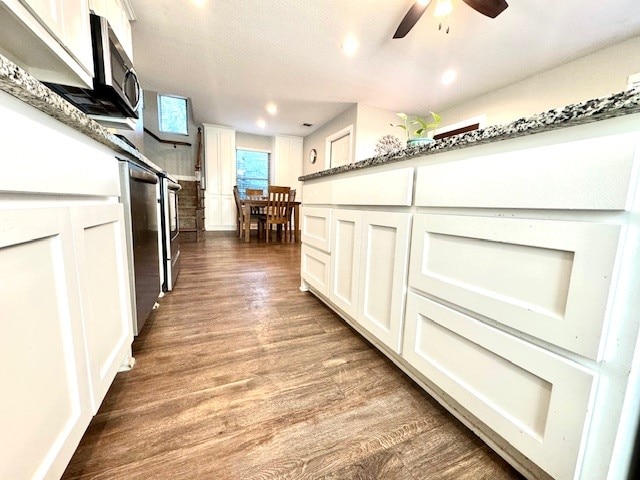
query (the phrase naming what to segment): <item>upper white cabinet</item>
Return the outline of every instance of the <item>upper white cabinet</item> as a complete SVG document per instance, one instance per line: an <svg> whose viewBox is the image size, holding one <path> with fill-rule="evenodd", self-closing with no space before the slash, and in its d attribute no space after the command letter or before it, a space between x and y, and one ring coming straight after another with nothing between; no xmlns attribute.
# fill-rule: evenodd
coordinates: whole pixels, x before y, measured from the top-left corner
<svg viewBox="0 0 640 480"><path fill-rule="evenodd" d="M271 176L271 184L275 185L288 186L296 190L296 199L299 200L302 196L301 182L298 181L298 177L302 175L303 165L303 139L300 137L274 136L273 151L271 157Z"/></svg>
<svg viewBox="0 0 640 480"><path fill-rule="evenodd" d="M204 124L204 145L206 186L205 195L205 209L206 213L205 224L205 230L235 230L236 214L236 208L233 193L233 187L236 183L236 153L235 130L226 127Z"/></svg>
<svg viewBox="0 0 640 480"><path fill-rule="evenodd" d="M108 22L131 61L134 61L133 54L133 47L131 21L136 19L134 13L130 0L89 0L89 7L95 14L106 18Z"/></svg>
<svg viewBox="0 0 640 480"><path fill-rule="evenodd" d="M34 76L39 80L83 87L91 87L94 74L88 4L85 0L0 0L0 51Z"/></svg>

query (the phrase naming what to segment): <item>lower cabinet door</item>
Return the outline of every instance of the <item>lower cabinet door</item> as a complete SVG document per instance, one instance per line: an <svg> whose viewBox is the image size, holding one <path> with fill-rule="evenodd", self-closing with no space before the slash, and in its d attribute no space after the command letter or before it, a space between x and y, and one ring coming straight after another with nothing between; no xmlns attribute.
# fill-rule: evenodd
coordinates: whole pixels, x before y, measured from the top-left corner
<svg viewBox="0 0 640 480"><path fill-rule="evenodd" d="M129 287L122 204L73 208L72 212L79 278L81 289L82 308L90 381L92 404L92 414L96 413L123 360L129 355L133 337Z"/></svg>
<svg viewBox="0 0 640 480"><path fill-rule="evenodd" d="M305 282L319 293L327 297L329 296L329 285L331 260L329 254L303 244L301 248L301 276L304 282Z"/></svg>
<svg viewBox="0 0 640 480"><path fill-rule="evenodd" d="M3 384L0 399L0 479L60 478L91 419L91 413L86 360L84 351L80 301L71 224L69 210L61 208L0 211L0 378Z"/></svg>
<svg viewBox="0 0 640 480"><path fill-rule="evenodd" d="M380 341L397 353L401 352L401 341L403 328L404 308L407 289L407 276L411 220L411 214L407 213L364 211L362 219L362 236L361 257L359 269L359 305L357 321Z"/></svg>
<svg viewBox="0 0 640 480"><path fill-rule="evenodd" d="M362 211L354 210L332 210L332 248L331 263L330 300L352 318L356 319L358 310L358 293L359 269L361 258Z"/></svg>
<svg viewBox="0 0 640 480"><path fill-rule="evenodd" d="M596 377L595 373L579 365L496 329L455 310L416 294L409 293L402 355L412 366L554 478L565 479L577 477L584 437L588 426Z"/></svg>

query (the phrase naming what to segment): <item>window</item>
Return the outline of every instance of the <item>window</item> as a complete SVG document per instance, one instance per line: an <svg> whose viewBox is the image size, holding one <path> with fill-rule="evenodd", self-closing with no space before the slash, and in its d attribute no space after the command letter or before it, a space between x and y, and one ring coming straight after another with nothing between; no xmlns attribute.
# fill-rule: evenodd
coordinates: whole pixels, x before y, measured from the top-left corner
<svg viewBox="0 0 640 480"><path fill-rule="evenodd" d="M269 185L269 176L270 152L242 149L236 149L236 175L238 190L243 197L247 188L267 190Z"/></svg>
<svg viewBox="0 0 640 480"><path fill-rule="evenodd" d="M158 110L159 128L160 132L184 135L188 135L187 108L187 99L180 97L168 95L158 95Z"/></svg>

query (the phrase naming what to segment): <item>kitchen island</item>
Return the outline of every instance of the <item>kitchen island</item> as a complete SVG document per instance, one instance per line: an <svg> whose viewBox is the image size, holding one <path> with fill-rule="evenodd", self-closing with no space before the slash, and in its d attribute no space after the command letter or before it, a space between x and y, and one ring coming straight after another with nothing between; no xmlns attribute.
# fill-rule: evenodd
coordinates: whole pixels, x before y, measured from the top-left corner
<svg viewBox="0 0 640 480"><path fill-rule="evenodd" d="M640 176L640 90L635 89L546 112L505 125L470 132L416 148L301 177L303 184L301 288L313 292L528 478L625 479L638 425L638 335L640 303L640 197L637 193Z"/></svg>

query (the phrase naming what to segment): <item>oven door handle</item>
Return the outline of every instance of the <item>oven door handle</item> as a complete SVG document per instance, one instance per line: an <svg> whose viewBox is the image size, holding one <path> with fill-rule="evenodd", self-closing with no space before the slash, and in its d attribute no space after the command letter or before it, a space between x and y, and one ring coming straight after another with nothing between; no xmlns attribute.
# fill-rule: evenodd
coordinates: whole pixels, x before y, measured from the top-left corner
<svg viewBox="0 0 640 480"><path fill-rule="evenodd" d="M182 189L182 186L179 184L169 181L168 181L167 185L170 190L178 191Z"/></svg>
<svg viewBox="0 0 640 480"><path fill-rule="evenodd" d="M129 170L130 177L136 180L152 184L158 184L158 177L150 173L138 170L130 169Z"/></svg>

